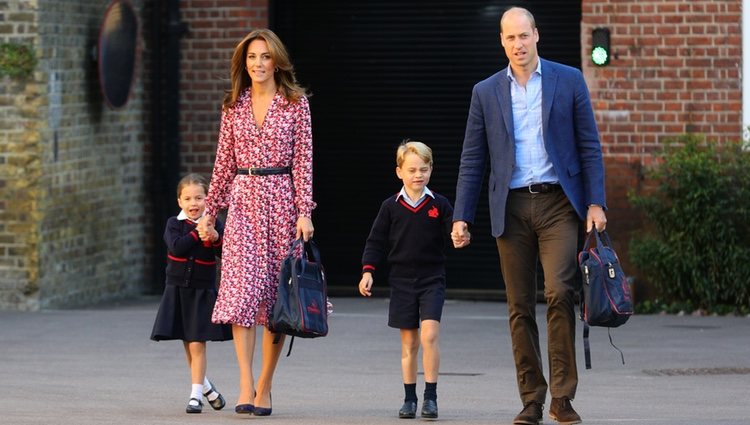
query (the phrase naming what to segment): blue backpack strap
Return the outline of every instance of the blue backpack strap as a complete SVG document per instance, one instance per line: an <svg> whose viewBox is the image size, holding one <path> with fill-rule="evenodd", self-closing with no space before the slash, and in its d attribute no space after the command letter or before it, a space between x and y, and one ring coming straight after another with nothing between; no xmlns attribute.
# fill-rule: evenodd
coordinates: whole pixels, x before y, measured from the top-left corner
<svg viewBox="0 0 750 425"><path fill-rule="evenodd" d="M274 335L273 344L277 344L280 342L282 333L275 333ZM292 348L294 339L294 336L291 336L290 342L288 350L286 357L289 357L291 353Z"/></svg>
<svg viewBox="0 0 750 425"><path fill-rule="evenodd" d="M288 350L286 357L289 357L291 353L294 340L294 336L291 336L290 342Z"/></svg>
<svg viewBox="0 0 750 425"><path fill-rule="evenodd" d="M591 369L591 358L590 349L589 334L590 328L588 324L584 321L583 338L584 343L584 347L585 365L586 369Z"/></svg>
<svg viewBox="0 0 750 425"><path fill-rule="evenodd" d="M608 333L609 341L612 347L614 348L620 353L621 357L622 364L625 365L624 356L624 354L613 342L610 331L611 331L611 328L608 327Z"/></svg>
<svg viewBox="0 0 750 425"><path fill-rule="evenodd" d="M579 318L583 323L583 339L584 349L585 363L586 369L591 369L591 359L590 350L589 333L590 329L585 317L585 289L583 283L581 286L579 298Z"/></svg>

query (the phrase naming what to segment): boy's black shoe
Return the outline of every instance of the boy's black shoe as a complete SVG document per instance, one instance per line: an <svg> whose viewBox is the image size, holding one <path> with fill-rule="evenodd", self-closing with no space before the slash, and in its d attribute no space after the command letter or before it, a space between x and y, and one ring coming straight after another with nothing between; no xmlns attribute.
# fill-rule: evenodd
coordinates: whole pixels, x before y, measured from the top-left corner
<svg viewBox="0 0 750 425"><path fill-rule="evenodd" d="M399 411L399 418L405 419L411 419L416 417L417 401L413 401L409 400L410 401L405 401Z"/></svg>
<svg viewBox="0 0 750 425"><path fill-rule="evenodd" d="M424 419L438 419L438 408L436 400L425 399L423 403L421 411L421 417Z"/></svg>
<svg viewBox="0 0 750 425"><path fill-rule="evenodd" d="M516 417L513 422L514 425L538 425L543 423L542 416L543 404L533 401L528 403L520 413Z"/></svg>
<svg viewBox="0 0 750 425"><path fill-rule="evenodd" d="M549 414L552 419L557 421L562 425L569 425L578 424L582 422L580 417L572 407L570 400L566 397L561 398L553 398L551 402Z"/></svg>

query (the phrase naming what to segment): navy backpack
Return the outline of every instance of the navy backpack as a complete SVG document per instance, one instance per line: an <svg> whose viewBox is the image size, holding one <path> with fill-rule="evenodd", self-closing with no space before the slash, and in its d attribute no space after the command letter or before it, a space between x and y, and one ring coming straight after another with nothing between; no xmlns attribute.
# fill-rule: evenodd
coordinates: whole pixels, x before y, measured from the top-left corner
<svg viewBox="0 0 750 425"><path fill-rule="evenodd" d="M270 331L276 334L273 343L279 343L281 334L292 335L287 355L291 353L294 337L313 338L326 336L328 332L328 311L327 284L318 247L312 239L306 243L301 238L294 241L287 255L283 261L279 276L278 295L272 311L269 327Z"/></svg>
<svg viewBox="0 0 750 425"><path fill-rule="evenodd" d="M598 232L593 228L587 235L583 248L578 257L579 266L583 277L582 290L581 319L584 323L584 345L586 365L587 370L591 368L589 340L589 326L607 327L611 345L620 352L624 365L624 354L613 344L609 328L619 327L627 321L634 312L634 308L629 284L619 262L606 231ZM592 247L592 241L597 242Z"/></svg>

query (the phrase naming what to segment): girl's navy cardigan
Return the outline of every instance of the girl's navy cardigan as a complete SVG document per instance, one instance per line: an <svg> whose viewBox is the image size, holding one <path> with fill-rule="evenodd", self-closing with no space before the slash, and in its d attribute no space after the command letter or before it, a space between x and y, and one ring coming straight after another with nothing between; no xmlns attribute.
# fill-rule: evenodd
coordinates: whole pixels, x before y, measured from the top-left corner
<svg viewBox="0 0 750 425"><path fill-rule="evenodd" d="M200 238L196 229L196 223L189 220L179 220L175 217L171 217L167 223L164 235L164 239L168 249L166 275L166 283L172 285L196 288L215 288L216 272L216 257L221 255L224 227L222 221L216 220L215 228L219 234L219 239L213 243L209 242L204 243Z"/></svg>

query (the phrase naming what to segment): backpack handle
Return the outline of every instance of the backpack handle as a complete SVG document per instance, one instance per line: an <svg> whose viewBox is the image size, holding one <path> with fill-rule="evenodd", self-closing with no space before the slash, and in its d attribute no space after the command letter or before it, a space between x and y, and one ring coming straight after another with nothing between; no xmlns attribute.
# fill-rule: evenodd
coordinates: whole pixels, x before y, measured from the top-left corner
<svg viewBox="0 0 750 425"><path fill-rule="evenodd" d="M308 261L322 265L320 251L317 245L312 238L307 242L301 237L295 240L294 240L288 252L287 257L291 255L296 250L298 246L302 245L302 251L300 256L303 260L301 263L301 273L305 274L304 273L306 264ZM309 253L313 255L307 254L309 249Z"/></svg>
<svg viewBox="0 0 750 425"><path fill-rule="evenodd" d="M611 247L611 241L605 229L598 233L595 228L591 228L593 229L587 233L587 236L583 246L582 251L586 251L589 249L592 239L596 239L596 245L603 247Z"/></svg>

